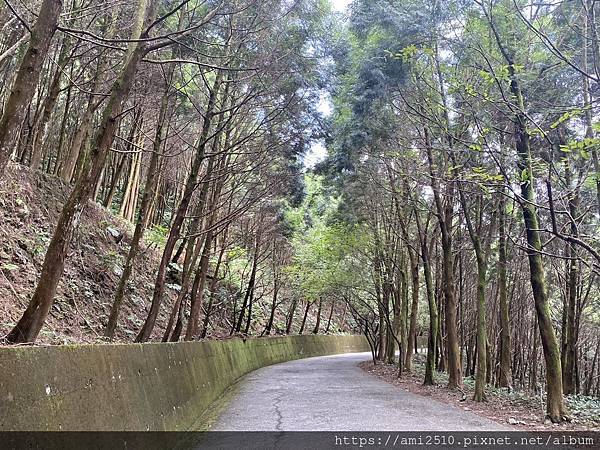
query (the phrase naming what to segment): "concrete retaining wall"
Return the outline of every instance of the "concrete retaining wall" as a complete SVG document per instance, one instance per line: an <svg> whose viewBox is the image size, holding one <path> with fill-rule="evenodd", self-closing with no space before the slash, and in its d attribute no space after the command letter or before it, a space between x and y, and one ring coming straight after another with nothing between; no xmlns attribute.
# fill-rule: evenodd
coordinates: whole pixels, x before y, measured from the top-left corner
<svg viewBox="0 0 600 450"><path fill-rule="evenodd" d="M264 366L299 358L349 352L368 351L367 341L361 336L315 336L314 335L242 340L238 339L187 343L77 346L0 348L0 431L48 431L163 430L188 430L196 424L200 415L238 379L249 372Z"/></svg>

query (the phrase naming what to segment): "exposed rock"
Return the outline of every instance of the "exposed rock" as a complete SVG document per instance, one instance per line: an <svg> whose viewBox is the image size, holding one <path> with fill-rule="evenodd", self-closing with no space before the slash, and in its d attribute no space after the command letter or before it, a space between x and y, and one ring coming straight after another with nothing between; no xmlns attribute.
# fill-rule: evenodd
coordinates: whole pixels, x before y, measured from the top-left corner
<svg viewBox="0 0 600 450"><path fill-rule="evenodd" d="M106 230L108 234L112 236L116 243L120 243L122 240L124 236L119 230L113 227L107 227Z"/></svg>

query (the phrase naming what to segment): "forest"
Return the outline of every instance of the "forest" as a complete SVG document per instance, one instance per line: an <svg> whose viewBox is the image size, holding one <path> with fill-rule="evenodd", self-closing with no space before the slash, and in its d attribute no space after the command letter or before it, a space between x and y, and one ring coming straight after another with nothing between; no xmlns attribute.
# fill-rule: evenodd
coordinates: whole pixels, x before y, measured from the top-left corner
<svg viewBox="0 0 600 450"><path fill-rule="evenodd" d="M0 4L0 204L0 330L5 345L162 341L314 333L362 333L369 339L374 363L395 364L398 378L417 369L416 355L424 356L422 383L461 390L466 380L474 380L473 401L483 402L491 387L542 394L548 420L556 423L571 420L566 398L600 398L600 138L600 3L593 0L355 0L342 10L329 0L6 0Z"/></svg>

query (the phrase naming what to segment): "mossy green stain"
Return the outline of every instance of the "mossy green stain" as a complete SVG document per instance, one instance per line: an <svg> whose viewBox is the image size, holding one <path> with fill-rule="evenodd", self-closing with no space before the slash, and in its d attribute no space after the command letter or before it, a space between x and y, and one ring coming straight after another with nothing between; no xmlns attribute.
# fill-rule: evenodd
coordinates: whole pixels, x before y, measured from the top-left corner
<svg viewBox="0 0 600 450"><path fill-rule="evenodd" d="M97 430L183 430L198 426L198 419L206 409L242 376L260 367L293 359L352 351L368 351L367 343L362 336L296 336L257 339L158 344L103 345L74 345L54 347L34 347L0 348L0 398L5 399L10 394L14 400L0 402L0 430L60 430ZM44 385L51 385L51 395L46 394Z"/></svg>

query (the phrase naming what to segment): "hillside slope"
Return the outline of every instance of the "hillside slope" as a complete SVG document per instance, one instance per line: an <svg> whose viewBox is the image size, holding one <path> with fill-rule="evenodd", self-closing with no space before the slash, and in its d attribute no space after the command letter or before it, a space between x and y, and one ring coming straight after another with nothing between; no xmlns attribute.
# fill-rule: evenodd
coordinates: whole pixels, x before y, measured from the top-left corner
<svg viewBox="0 0 600 450"><path fill-rule="evenodd" d="M80 225L72 241L63 276L59 285L53 306L36 344L96 343L105 341L103 333L133 231L133 225L96 203L91 203L81 218ZM0 186L0 337L5 336L20 318L35 288L49 241L70 187L57 178L19 165L9 165L6 179ZM142 325L150 306L156 271L162 250L156 243L144 242L129 283L114 342L132 342ZM238 286L220 284L215 308L211 316L210 337L228 337L233 313L232 302L241 295ZM172 273L167 282L166 295L151 340L160 340L177 293L177 274ZM251 328L252 335L261 335L268 319L271 297L267 295L256 300ZM285 314L289 307L289 300L281 301L275 316L274 333L282 334L285 327ZM334 310L331 332L341 332L338 324L346 322L348 312L339 304ZM316 324L316 305L310 308L305 329L308 334ZM293 329L297 331L301 323L304 306L297 306ZM322 332L327 321L327 312L323 311L321 321Z"/></svg>
<svg viewBox="0 0 600 450"><path fill-rule="evenodd" d="M88 343L100 341L128 246L132 231L131 224L115 216L95 202L87 208L71 245L63 277L59 285L56 298L47 321L37 341L41 344ZM45 252L55 224L70 188L56 177L35 173L22 166L12 165L8 168L6 180L0 187L0 318L0 335L5 335L16 322L26 307L39 275ZM128 287L127 300L123 305L115 342L132 341L146 314L146 299L151 298L154 276L160 254L156 249L144 244ZM156 338L166 322L167 308L162 308L155 331ZM174 298L174 291L168 288L167 297Z"/></svg>

